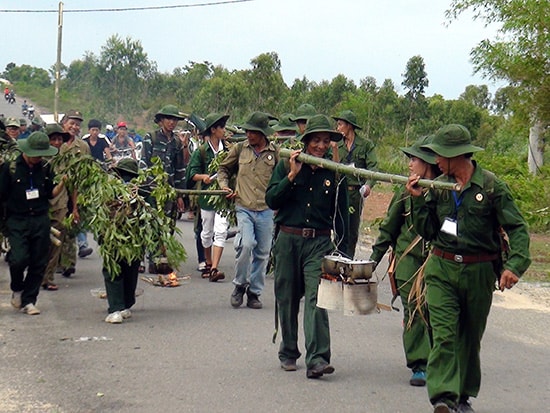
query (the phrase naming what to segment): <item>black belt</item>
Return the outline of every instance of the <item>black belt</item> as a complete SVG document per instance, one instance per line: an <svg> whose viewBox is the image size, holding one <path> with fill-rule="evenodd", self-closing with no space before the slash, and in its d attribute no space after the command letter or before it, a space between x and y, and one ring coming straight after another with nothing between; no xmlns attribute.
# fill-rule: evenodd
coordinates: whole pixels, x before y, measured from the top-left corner
<svg viewBox="0 0 550 413"><path fill-rule="evenodd" d="M283 232L296 235L300 235L304 238L315 238L321 236L330 236L332 230L328 229L324 229L304 228L291 227L283 225L280 225L280 230Z"/></svg>
<svg viewBox="0 0 550 413"><path fill-rule="evenodd" d="M496 260L498 258L498 254L486 254L468 255L464 255L449 253L434 247L432 251L434 255L454 262L466 264L484 262L488 262Z"/></svg>

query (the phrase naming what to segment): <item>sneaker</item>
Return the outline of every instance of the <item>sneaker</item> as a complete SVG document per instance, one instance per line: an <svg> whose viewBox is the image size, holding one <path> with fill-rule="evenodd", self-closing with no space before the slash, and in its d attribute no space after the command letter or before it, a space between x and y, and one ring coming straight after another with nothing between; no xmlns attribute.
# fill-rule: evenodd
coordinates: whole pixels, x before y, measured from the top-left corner
<svg viewBox="0 0 550 413"><path fill-rule="evenodd" d="M93 250L91 247L85 246L81 246L79 249L78 254L79 258L83 258L88 256L92 254Z"/></svg>
<svg viewBox="0 0 550 413"><path fill-rule="evenodd" d="M32 303L28 303L30 304L25 305L20 311L29 315L36 315L40 314L40 310Z"/></svg>
<svg viewBox="0 0 550 413"><path fill-rule="evenodd" d="M231 306L235 308L239 308L243 303L243 297L246 292L248 285L249 284L246 284L242 285L236 285L234 290L231 296L230 303L231 301Z"/></svg>
<svg viewBox="0 0 550 413"><path fill-rule="evenodd" d="M204 262L200 262L197 268L197 271L201 272L205 271L207 266L206 262L202 261Z"/></svg>
<svg viewBox="0 0 550 413"><path fill-rule="evenodd" d="M62 276L68 278L70 278L72 274L76 273L75 272L75 268L73 267L68 267L70 268L66 268L62 273Z"/></svg>
<svg viewBox="0 0 550 413"><path fill-rule="evenodd" d="M122 315L120 311L115 311L115 312L108 314L109 315L105 318L105 322L114 324L118 324L122 323L123 319Z"/></svg>
<svg viewBox="0 0 550 413"><path fill-rule="evenodd" d="M426 385L426 373L423 371L414 371L409 381L411 386L417 386L421 387Z"/></svg>
<svg viewBox="0 0 550 413"><path fill-rule="evenodd" d="M472 408L471 403L467 400L469 399L464 399L459 402L457 409L457 413L475 413L474 409Z"/></svg>
<svg viewBox="0 0 550 413"><path fill-rule="evenodd" d="M254 309L259 309L263 308L263 305L259 299L259 296L249 291L247 291L247 307Z"/></svg>
<svg viewBox="0 0 550 413"><path fill-rule="evenodd" d="M20 292L12 292L11 304L14 308L19 309L20 309L22 304L21 299L22 291L18 291Z"/></svg>
<svg viewBox="0 0 550 413"><path fill-rule="evenodd" d="M129 309L125 309L121 311L120 312L120 313L123 319L128 319L132 317L132 314L130 310Z"/></svg>

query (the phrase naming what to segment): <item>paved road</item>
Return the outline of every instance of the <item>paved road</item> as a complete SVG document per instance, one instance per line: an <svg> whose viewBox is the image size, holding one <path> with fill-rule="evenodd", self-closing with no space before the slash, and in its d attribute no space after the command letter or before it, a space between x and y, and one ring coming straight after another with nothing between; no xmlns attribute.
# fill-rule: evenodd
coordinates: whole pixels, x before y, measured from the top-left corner
<svg viewBox="0 0 550 413"><path fill-rule="evenodd" d="M272 278L267 281L263 310L231 309L228 299L233 288L230 279L217 283L209 283L197 274L191 237L192 223L179 221L190 258L179 274L192 273L192 279L183 286L171 289L151 286L141 281L139 287L144 290L133 310L134 317L121 325L110 325L104 322L107 302L91 296L90 290L102 286L101 261L97 253L79 261L76 275L70 279L59 279L59 292L40 292L38 305L43 314L31 317L11 309L7 265L0 262L0 412L45 412L54 413L103 412L293 412L320 411L355 412L431 412L424 388L414 388L408 385L409 372L405 369L401 346L401 314L397 312L351 317L331 312L333 363L336 373L318 380L307 380L302 358L297 372L284 372L278 367L277 344L272 344L274 304ZM482 351L483 381L481 394L475 404L478 412L504 412L547 411L550 403L548 312L523 309L507 309L502 295L497 293ZM220 267L231 275L233 263L233 247L229 242ZM389 303L386 281L380 288L379 302ZM365 259L368 251L360 251Z"/></svg>
<svg viewBox="0 0 550 413"><path fill-rule="evenodd" d="M23 102L24 98L20 97L16 95L16 104L10 104L2 97L0 100L0 114L4 114L4 117L14 117L18 119L23 118L21 111L21 105ZM38 109L35 104L36 111L35 109L35 115L39 115ZM27 104L32 104L27 98ZM31 121L26 121L29 123Z"/></svg>

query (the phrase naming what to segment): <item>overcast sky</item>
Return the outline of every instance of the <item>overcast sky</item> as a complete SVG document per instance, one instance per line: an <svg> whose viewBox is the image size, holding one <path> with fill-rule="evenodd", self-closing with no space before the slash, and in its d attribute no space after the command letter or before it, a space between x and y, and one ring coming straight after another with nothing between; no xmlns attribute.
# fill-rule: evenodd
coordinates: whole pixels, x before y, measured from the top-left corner
<svg viewBox="0 0 550 413"><path fill-rule="evenodd" d="M250 68L250 60L264 52L277 52L281 61L284 80L290 86L297 77L314 81L330 80L340 73L360 84L359 80L368 76L374 77L380 86L386 77L392 79L399 93L403 93L401 84L407 61L417 54L424 58L429 84L426 95L440 94L449 99L456 99L469 84L487 84L493 92L499 86L474 74L469 58L470 50L481 40L495 37L495 28L486 28L466 15L446 26L444 12L451 0L254 0L237 3L158 10L75 13L69 10L203 4L211 0L64 0L64 6L62 62L67 65L89 51L99 55L108 37L114 34L140 41L150 60L155 61L162 72L168 72L191 61L208 61L231 70ZM2 13L3 26L0 53L0 72L10 63L27 64L47 69L55 63L57 48L57 13ZM47 0L0 1L0 10L57 10L59 2Z"/></svg>

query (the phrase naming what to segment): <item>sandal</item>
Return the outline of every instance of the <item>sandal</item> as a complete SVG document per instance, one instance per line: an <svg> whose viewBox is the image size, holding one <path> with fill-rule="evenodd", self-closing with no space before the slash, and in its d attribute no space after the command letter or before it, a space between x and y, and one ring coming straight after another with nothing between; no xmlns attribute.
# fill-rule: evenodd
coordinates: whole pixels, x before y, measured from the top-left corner
<svg viewBox="0 0 550 413"><path fill-rule="evenodd" d="M222 280L225 278L225 274L217 269L216 268L212 268L209 275L209 281L212 282L217 282L218 280Z"/></svg>
<svg viewBox="0 0 550 413"><path fill-rule="evenodd" d="M211 264L206 264L204 269L201 272L201 276L204 280L205 279L210 277L211 269Z"/></svg>
<svg viewBox="0 0 550 413"><path fill-rule="evenodd" d="M58 286L55 284L45 284L41 287L43 287L43 289L50 291L56 291L58 290Z"/></svg>

